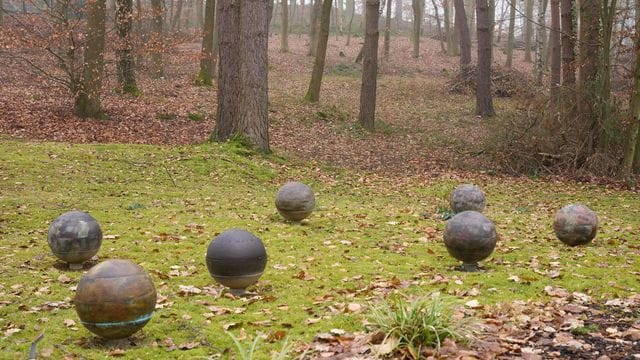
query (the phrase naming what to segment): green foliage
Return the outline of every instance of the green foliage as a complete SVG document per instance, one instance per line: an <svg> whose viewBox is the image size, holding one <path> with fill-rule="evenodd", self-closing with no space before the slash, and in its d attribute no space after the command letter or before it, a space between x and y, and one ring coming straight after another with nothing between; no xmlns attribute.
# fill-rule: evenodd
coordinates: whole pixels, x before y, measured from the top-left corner
<svg viewBox="0 0 640 360"><path fill-rule="evenodd" d="M572 329L571 332L576 335L586 335L590 333L598 332L599 328L597 324L590 324L583 326Z"/></svg>
<svg viewBox="0 0 640 360"><path fill-rule="evenodd" d="M392 338L398 349L407 349L414 359L420 358L421 348L426 347L434 347L439 348L443 342L447 338L457 341L470 341L471 331L470 324L454 319L453 314L453 303L443 300L437 293L430 297L418 297L412 300L408 301L400 297L395 297L389 302L385 301L372 307L368 320L372 323L373 328L382 332L386 335L386 339Z"/></svg>
<svg viewBox="0 0 640 360"><path fill-rule="evenodd" d="M142 92L135 83L133 84L128 84L122 87L121 91L123 94L127 94L131 95L135 97L138 97L142 95Z"/></svg>
<svg viewBox="0 0 640 360"><path fill-rule="evenodd" d="M263 336L259 334L256 334L253 340L248 348L245 348L242 344L239 339L235 337L232 333L226 332L227 335L233 340L237 355L236 359L248 360L261 359L264 355L257 356L256 351L260 348L259 344ZM291 347L287 339L285 339L280 351L271 355L271 360L284 360L289 358L288 356L291 350Z"/></svg>
<svg viewBox="0 0 640 360"><path fill-rule="evenodd" d="M203 121L205 117L204 115L199 113L193 112L189 112L188 115L189 120L194 121Z"/></svg>
<svg viewBox="0 0 640 360"><path fill-rule="evenodd" d="M336 76L355 77L362 77L362 65L351 62L339 62L325 70L327 74L338 75Z"/></svg>

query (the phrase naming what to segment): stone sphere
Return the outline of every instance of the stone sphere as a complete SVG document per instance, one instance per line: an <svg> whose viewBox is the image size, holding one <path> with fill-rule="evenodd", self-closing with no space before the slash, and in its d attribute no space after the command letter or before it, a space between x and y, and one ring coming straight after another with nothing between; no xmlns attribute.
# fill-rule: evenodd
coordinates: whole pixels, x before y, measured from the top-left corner
<svg viewBox="0 0 640 360"><path fill-rule="evenodd" d="M238 295L244 293L246 287L253 284L258 281L266 266L267 260L267 255L266 250L262 242L259 238L247 231L240 229L230 229L220 234L214 238L208 247L205 260L209 272L214 279L219 283L230 288L231 292Z"/></svg>
<svg viewBox="0 0 640 360"><path fill-rule="evenodd" d="M109 339L115 339L128 337L146 325L151 318L156 305L156 291L151 278L143 268L128 260L113 259L105 261L91 268L80 280L78 284L74 301L76 311L82 323L88 330L97 335Z"/></svg>
<svg viewBox="0 0 640 360"><path fill-rule="evenodd" d="M102 232L98 223L92 216L87 213L79 211L71 211L61 215L52 222L49 229L48 238L48 243L53 253L60 259L69 263L70 268L75 269L82 269L82 263L95 255L99 250L102 240Z"/></svg>
<svg viewBox="0 0 640 360"><path fill-rule="evenodd" d="M315 197L313 192L309 186L299 182L288 182L280 188L276 196L275 203L278 212L286 219L292 221L299 221L309 216L312 212L315 206Z"/></svg>
<svg viewBox="0 0 640 360"><path fill-rule="evenodd" d="M475 211L464 211L455 215L447 222L444 234L444 243L450 255L463 262L464 268L477 266L477 262L487 258L493 251L496 245L497 238L497 234L495 226L489 219L479 212Z"/></svg>
<svg viewBox="0 0 640 360"><path fill-rule="evenodd" d="M571 246L586 244L592 241L596 235L598 227L598 219L596 213L583 204L571 204L560 209L556 214L553 226L557 237L564 243Z"/></svg>
<svg viewBox="0 0 640 360"><path fill-rule="evenodd" d="M453 212L458 213L469 210L481 212L484 210L486 202L485 195L483 191L478 186L469 184L463 184L456 187L450 196L450 205Z"/></svg>

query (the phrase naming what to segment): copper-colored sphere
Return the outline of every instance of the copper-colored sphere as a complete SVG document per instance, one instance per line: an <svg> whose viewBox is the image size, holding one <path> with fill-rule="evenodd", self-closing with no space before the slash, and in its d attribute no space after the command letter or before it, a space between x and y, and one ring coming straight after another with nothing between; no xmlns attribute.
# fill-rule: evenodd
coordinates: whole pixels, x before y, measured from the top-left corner
<svg viewBox="0 0 640 360"><path fill-rule="evenodd" d="M564 243L571 246L581 245L589 243L595 238L598 227L598 219L596 213L583 204L576 204L574 205L568 205L559 210L555 216L553 227L557 237Z"/></svg>
<svg viewBox="0 0 640 360"><path fill-rule="evenodd" d="M102 240L102 232L97 220L87 213L79 211L71 211L61 215L52 222L49 229L48 238L48 243L53 253L62 260L68 262L71 269L82 269L82 263L95 255L99 250Z"/></svg>
<svg viewBox="0 0 640 360"><path fill-rule="evenodd" d="M284 218L290 221L300 221L308 217L312 212L315 206L315 197L313 192L309 186L299 182L288 182L280 188L276 195L275 204L278 211Z"/></svg>
<svg viewBox="0 0 640 360"><path fill-rule="evenodd" d="M495 226L489 219L479 212L473 211L465 211L457 214L448 221L444 233L444 241L447 249L451 256L463 262L463 270L473 271L477 269L477 262L487 258L493 251L496 245L497 239L497 234Z"/></svg>
<svg viewBox="0 0 640 360"><path fill-rule="evenodd" d="M77 313L83 325L94 334L109 339L114 339L127 337L144 327L151 317L156 305L156 292L151 278L143 268L132 262L127 260L114 259L105 261L93 267L81 278L77 288L74 302Z"/></svg>

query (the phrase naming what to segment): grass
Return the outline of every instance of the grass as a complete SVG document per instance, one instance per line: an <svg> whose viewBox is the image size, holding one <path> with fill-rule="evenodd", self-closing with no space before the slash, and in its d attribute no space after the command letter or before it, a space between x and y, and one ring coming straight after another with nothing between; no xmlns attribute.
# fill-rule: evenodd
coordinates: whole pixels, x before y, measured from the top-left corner
<svg viewBox="0 0 640 360"><path fill-rule="evenodd" d="M464 273L453 270L460 264L448 256L441 239L445 222L435 214L445 201L447 191L458 182L445 178L427 181L417 178L400 181L318 165L312 166L254 153L235 140L228 143L178 147L131 145L78 145L24 142L0 138L0 319L0 357L23 358L28 352L30 342L44 330L47 334L37 347L54 358L74 357L101 358L120 348L127 358L204 358L232 353L237 346L225 330L236 336L242 349L249 349L256 336L266 335L267 340L254 349L253 358L268 358L285 348L285 337L295 353L296 345L332 328L360 332L366 312L348 312L348 303L367 305L372 297L383 296L370 289L374 283L395 278L408 286L397 290L409 298L435 291L467 301L475 298L484 306L505 302L548 299L543 287L548 285L589 294L597 300L625 296L638 291L637 281L631 271L638 268L640 204L637 194L593 185L487 177L459 180L479 184L488 195L486 215L496 223L500 237L495 253L484 263L484 272ZM98 259L129 258L149 271L163 300L149 324L129 342L101 342L80 325L71 303L81 272L65 270L64 265L51 254L47 244L48 225L54 218L71 209L86 210L99 221L105 236ZM215 295L223 290L209 277L204 260L207 245L217 234L231 227L241 227L261 237L270 256L264 276L250 290L260 296L250 301ZM551 225L554 212L568 202L583 202L599 213L601 229L595 241L586 247L567 248L554 238ZM284 222L273 206L275 193L284 182L296 179L307 183L316 191L317 207L313 215L298 226ZM184 294L179 286L193 286L204 291L198 294ZM465 295L470 288L477 288L478 296ZM561 272L559 277L547 275L551 269ZM213 312L212 306L232 311ZM286 336L268 336L282 331ZM433 282L440 275L447 280ZM509 280L515 274L521 281Z"/></svg>

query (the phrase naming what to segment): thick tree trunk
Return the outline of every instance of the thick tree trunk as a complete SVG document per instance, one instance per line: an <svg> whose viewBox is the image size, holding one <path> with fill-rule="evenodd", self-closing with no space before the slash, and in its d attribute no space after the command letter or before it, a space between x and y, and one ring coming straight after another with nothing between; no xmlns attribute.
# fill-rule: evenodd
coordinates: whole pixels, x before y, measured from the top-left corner
<svg viewBox="0 0 640 360"><path fill-rule="evenodd" d="M304 98L308 101L313 102L318 102L319 100L320 91L324 69L329 32L332 0L324 0L322 7L318 45L310 82L308 90Z"/></svg>
<svg viewBox="0 0 640 360"><path fill-rule="evenodd" d="M460 39L460 73L464 78L468 75L471 62L471 47L470 32L468 26L464 4L464 0L454 0L455 13L456 19L456 24Z"/></svg>
<svg viewBox="0 0 640 360"><path fill-rule="evenodd" d="M241 60L240 68L241 90L240 88L241 98L239 109L239 122L238 131L252 144L265 153L269 152L268 119L268 27L267 18L268 13L267 4L262 0L241 0L240 33L241 40L240 44Z"/></svg>
<svg viewBox="0 0 640 360"><path fill-rule="evenodd" d="M612 105L610 104L611 86L611 44L613 27L616 14L616 0L609 0L603 2L601 9L602 29L601 37L602 45L601 60L599 64L598 77L601 87L599 91L600 99L600 110L599 123L598 148L601 153L607 153L614 134L614 123L610 115Z"/></svg>
<svg viewBox="0 0 640 360"><path fill-rule="evenodd" d="M288 42L289 24L288 13L289 11L288 0L281 0L281 15L280 46L280 52L285 53L289 52Z"/></svg>
<svg viewBox="0 0 640 360"><path fill-rule="evenodd" d="M562 33L561 37L562 65L562 82L563 86L574 85L576 81L575 72L575 33L574 4L574 0L561 0L561 17Z"/></svg>
<svg viewBox="0 0 640 360"><path fill-rule="evenodd" d="M377 61L378 47L379 31L378 27L379 15L378 9L380 4L379 0L366 0L366 11L365 38L363 52L363 68L360 98L360 103L359 122L364 129L373 130L375 126L376 91L377 85Z"/></svg>
<svg viewBox="0 0 640 360"><path fill-rule="evenodd" d="M550 0L551 24L550 42L552 47L551 56L550 92L552 106L553 105L559 105L559 92L561 81L561 54L560 31L560 17L559 0Z"/></svg>
<svg viewBox="0 0 640 360"><path fill-rule="evenodd" d="M116 21L116 26L120 42L116 51L118 60L117 65L118 82L122 91L134 95L139 95L139 90L136 83L135 77L132 34L131 31L133 23L132 0L117 0Z"/></svg>
<svg viewBox="0 0 640 360"><path fill-rule="evenodd" d="M420 52L421 28L422 21L422 17L424 12L424 0L412 0L413 18L413 39L412 37L413 45L413 57L418 59Z"/></svg>
<svg viewBox="0 0 640 360"><path fill-rule="evenodd" d="M438 7L436 3L436 0L432 0L433 7L434 7L436 22L438 34L441 50L444 53L446 53L446 50L444 41L444 37L440 20L438 12ZM474 11L475 13L475 8Z"/></svg>
<svg viewBox="0 0 640 360"><path fill-rule="evenodd" d="M513 47L515 35L515 21L516 9L517 3L516 5L516 0L507 0L510 4L509 30L507 46L506 53L506 58L507 56L505 67L510 70L512 66L513 54Z"/></svg>
<svg viewBox="0 0 640 360"><path fill-rule="evenodd" d="M195 10L196 22L196 26L198 30L199 31L203 31L204 26L203 7L203 0L196 0L195 3L196 12Z"/></svg>
<svg viewBox="0 0 640 360"><path fill-rule="evenodd" d="M84 51L84 60L82 72L82 80L75 99L75 114L81 117L87 117L98 118L102 117L100 97L104 65L105 21L106 5L105 0L93 0L88 2L87 9L87 28L86 47Z"/></svg>
<svg viewBox="0 0 640 360"><path fill-rule="evenodd" d="M468 1L467 2L467 10L466 12L468 16L468 25L469 29L476 29L476 17L475 15L476 11L476 7L475 0L470 0ZM472 40L475 36L475 31L472 31L471 34Z"/></svg>
<svg viewBox="0 0 640 360"><path fill-rule="evenodd" d="M308 52L308 56L314 56L315 58L317 47L317 40L319 31L322 2L322 0L313 0L313 5L310 17L310 40Z"/></svg>
<svg viewBox="0 0 640 360"><path fill-rule="evenodd" d="M173 16L171 24L171 31L179 31L180 29L180 21L182 10L184 0L177 0L176 10Z"/></svg>
<svg viewBox="0 0 640 360"><path fill-rule="evenodd" d="M153 32L149 41L151 56L151 78L159 78L164 76L162 60L163 48L163 9L162 0L151 0L152 12L152 28Z"/></svg>
<svg viewBox="0 0 640 360"><path fill-rule="evenodd" d="M492 38L490 30L489 8L486 0L477 0L476 6L478 49L478 62L476 94L476 114L485 117L493 116L494 112L492 100L491 85L491 69L492 47Z"/></svg>
<svg viewBox="0 0 640 360"><path fill-rule="evenodd" d="M451 56L455 54L454 48L453 37L453 33L451 23L451 17L450 0L443 0L444 31L445 33L447 54Z"/></svg>
<svg viewBox="0 0 640 360"><path fill-rule="evenodd" d="M632 121L629 127L626 147L620 173L622 178L626 179L630 178L633 172L639 173L640 168L634 168L634 164L640 164L640 159L638 159L639 151L638 153L640 139L639 135L640 129L640 36L636 36L640 33L640 2L636 0L635 5L636 16L635 33L635 63L633 89L631 94L630 103L630 112L632 117Z"/></svg>
<svg viewBox="0 0 640 360"><path fill-rule="evenodd" d="M216 0L206 0L205 7L205 21L201 52L200 69L196 80L196 84L209 86L213 86L214 68L214 54L213 50L214 44L215 15L216 11Z"/></svg>
<svg viewBox="0 0 640 360"><path fill-rule="evenodd" d="M592 154L595 150L598 140L599 128L596 104L598 104L597 84L598 64L600 57L600 0L582 0L580 3L580 32L579 79L578 106L580 117L588 126L589 132L586 149L588 154Z"/></svg>
<svg viewBox="0 0 640 360"><path fill-rule="evenodd" d="M524 58L526 62L532 62L531 49L532 45L533 29L533 16L534 0L526 0L525 13L525 17L524 21L526 22L525 33L525 53Z"/></svg>
<svg viewBox="0 0 640 360"><path fill-rule="evenodd" d="M385 22L384 45L384 58L388 58L390 50L390 37L391 23L391 19L392 1L390 0L386 0L386 13Z"/></svg>
<svg viewBox="0 0 640 360"><path fill-rule="evenodd" d="M241 38L238 26L240 19L240 2L243 0L217 0L217 8L218 20L215 21L219 36L219 55L218 100L217 118L215 132L215 136L218 141L224 141L229 139L238 132L240 91L241 84L239 79L241 55L239 46Z"/></svg>

